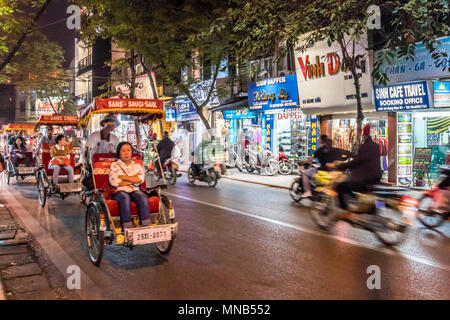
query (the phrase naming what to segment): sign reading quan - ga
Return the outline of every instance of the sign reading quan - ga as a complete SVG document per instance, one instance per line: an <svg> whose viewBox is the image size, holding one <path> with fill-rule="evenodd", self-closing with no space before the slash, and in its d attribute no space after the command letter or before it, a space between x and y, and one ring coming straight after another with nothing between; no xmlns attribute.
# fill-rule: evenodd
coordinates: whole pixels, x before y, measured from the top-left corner
<svg viewBox="0 0 450 320"><path fill-rule="evenodd" d="M297 77L296 74L277 78L266 79L249 84L248 89L249 109L261 111L273 109L288 108L292 107L293 108L298 107L298 98Z"/></svg>
<svg viewBox="0 0 450 320"><path fill-rule="evenodd" d="M426 81L414 82L402 83L384 86L374 86L374 92L376 111L394 111L407 110L426 109L430 108L427 84Z"/></svg>

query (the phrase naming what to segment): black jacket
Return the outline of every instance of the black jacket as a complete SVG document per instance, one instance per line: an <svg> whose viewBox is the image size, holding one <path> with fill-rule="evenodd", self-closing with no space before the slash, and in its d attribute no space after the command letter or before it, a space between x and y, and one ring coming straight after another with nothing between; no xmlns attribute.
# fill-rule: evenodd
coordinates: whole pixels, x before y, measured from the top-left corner
<svg viewBox="0 0 450 320"><path fill-rule="evenodd" d="M382 173L380 163L380 149L378 144L377 144L369 137L359 148L357 154L352 161L342 164L337 168L341 170L346 169L350 169L349 181L353 182L373 184L377 183L380 181Z"/></svg>
<svg viewBox="0 0 450 320"><path fill-rule="evenodd" d="M175 143L169 138L165 138L159 142L157 146L157 149L161 159L169 159L171 156L172 150L175 145Z"/></svg>

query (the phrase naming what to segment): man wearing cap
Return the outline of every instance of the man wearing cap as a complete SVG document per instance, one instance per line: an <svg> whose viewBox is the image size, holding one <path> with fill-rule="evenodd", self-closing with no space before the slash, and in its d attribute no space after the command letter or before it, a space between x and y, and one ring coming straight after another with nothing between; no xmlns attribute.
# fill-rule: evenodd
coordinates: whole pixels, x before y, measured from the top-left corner
<svg viewBox="0 0 450 320"><path fill-rule="evenodd" d="M373 141L370 135L370 126L368 123L364 128L362 142L358 150L358 153L351 162L338 165L334 164L327 164L328 167L340 170L350 169L350 173L346 181L338 184L337 189L340 205L340 206L344 211L342 215L345 217L347 213L347 204L345 200L346 194L353 195L353 191L360 192L365 192L368 185L372 185L377 183L381 180L382 172L380 164L380 149L378 144Z"/></svg>
<svg viewBox="0 0 450 320"><path fill-rule="evenodd" d="M98 153L115 153L119 140L112 132L116 127L120 125L119 121L113 114L109 114L101 120L100 124L103 128L99 131L95 132L91 134L87 142L86 147L89 148L90 154L91 156Z"/></svg>
<svg viewBox="0 0 450 320"><path fill-rule="evenodd" d="M55 137L53 134L54 132L54 130L52 126L48 126L50 127L47 127L47 136L43 136L40 140L37 151L40 151L43 143L50 144L56 144Z"/></svg>

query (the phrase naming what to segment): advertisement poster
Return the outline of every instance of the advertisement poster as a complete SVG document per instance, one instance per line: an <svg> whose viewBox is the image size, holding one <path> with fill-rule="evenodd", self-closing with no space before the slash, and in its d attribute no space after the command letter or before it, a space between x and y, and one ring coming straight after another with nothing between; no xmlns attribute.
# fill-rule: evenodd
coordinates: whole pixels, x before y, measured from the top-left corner
<svg viewBox="0 0 450 320"><path fill-rule="evenodd" d="M432 148L417 148L415 149L414 158L414 162L413 167L415 171L418 170L424 170L428 173L430 165L431 164L432 152Z"/></svg>
<svg viewBox="0 0 450 320"><path fill-rule="evenodd" d="M297 79L296 75L290 75L288 76L266 79L248 84L248 91L249 109L261 111L274 109L287 108L298 108L298 94Z"/></svg>
<svg viewBox="0 0 450 320"><path fill-rule="evenodd" d="M374 86L374 94L376 110L379 111L398 111L407 110L426 109L430 108L429 93L426 81L420 81L416 82L412 82L388 85L386 86Z"/></svg>
<svg viewBox="0 0 450 320"><path fill-rule="evenodd" d="M149 77L146 73L142 75L136 77L135 98L140 99L155 99L151 86ZM116 85L116 91L126 97L129 97L130 92L130 88L131 82L127 84ZM155 81L154 74L151 76L153 77L153 81Z"/></svg>
<svg viewBox="0 0 450 320"><path fill-rule="evenodd" d="M434 105L436 108L443 107L450 107L450 82L434 82Z"/></svg>

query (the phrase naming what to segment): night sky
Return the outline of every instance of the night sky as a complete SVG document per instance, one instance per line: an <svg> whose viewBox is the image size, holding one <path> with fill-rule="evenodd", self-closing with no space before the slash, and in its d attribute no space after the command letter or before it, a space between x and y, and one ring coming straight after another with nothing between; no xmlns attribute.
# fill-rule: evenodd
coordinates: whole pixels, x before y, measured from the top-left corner
<svg viewBox="0 0 450 320"><path fill-rule="evenodd" d="M74 30L69 30L66 25L66 20L64 20L70 16L66 12L68 5L66 0L52 0L43 16L39 20L37 24L39 26L39 30L47 36L49 40L58 42L65 52L65 60L64 67L69 67L72 59L74 58L74 42L75 34Z"/></svg>

